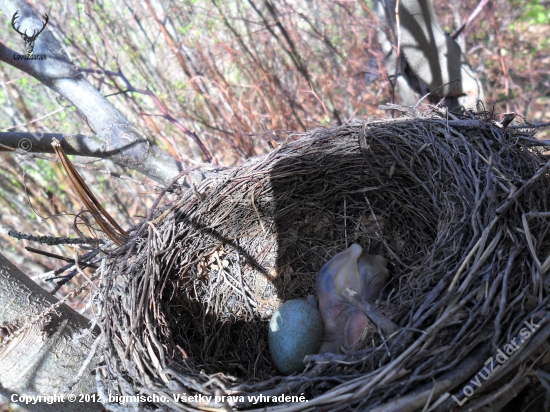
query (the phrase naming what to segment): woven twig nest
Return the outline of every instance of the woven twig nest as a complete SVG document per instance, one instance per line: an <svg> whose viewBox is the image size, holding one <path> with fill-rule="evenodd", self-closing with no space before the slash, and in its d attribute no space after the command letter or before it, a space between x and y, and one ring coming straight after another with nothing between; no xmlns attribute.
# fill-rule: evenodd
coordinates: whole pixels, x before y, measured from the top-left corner
<svg viewBox="0 0 550 412"><path fill-rule="evenodd" d="M119 405L115 400L107 405L109 409L224 410L232 409L414 411L429 405L443 412L459 406L451 395L468 407L498 410L536 378L534 373L547 367L548 357L543 345L550 334L546 277L550 263L549 188L548 162L529 129L504 129L487 114L464 113L445 118L432 111L413 112L400 119L357 121L335 128L314 130L238 167L220 172L186 193L143 231L148 235L137 243L130 258L113 259L104 271L103 317L100 323L106 338L98 378L102 393L149 396L146 403ZM376 332L355 352L308 356L306 371L284 378L273 368L267 346L267 322L280 302L314 293L315 277L322 265L354 242L370 253L387 257L392 278L376 308L401 328L392 337ZM498 356L514 338L517 346L507 359ZM530 336L520 334L529 323Z"/></svg>

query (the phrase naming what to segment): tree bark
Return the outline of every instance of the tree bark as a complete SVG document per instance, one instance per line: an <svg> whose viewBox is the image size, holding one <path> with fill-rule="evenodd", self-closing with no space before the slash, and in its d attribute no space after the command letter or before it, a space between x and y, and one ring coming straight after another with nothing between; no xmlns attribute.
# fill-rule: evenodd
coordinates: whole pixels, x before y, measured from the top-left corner
<svg viewBox="0 0 550 412"><path fill-rule="evenodd" d="M71 390L64 392L64 388L75 378L88 356L91 347L99 332L97 328L93 328L90 321L64 304L42 317L40 316L58 302L55 298L40 287L2 255L0 255L0 331L2 335L7 335L0 344L0 394L17 402L21 395L32 396L65 395L65 401L48 404L44 402L22 405L32 411L75 411L90 412L102 410L102 405L97 402L78 402L81 395L88 394L97 398L95 378L91 374L98 359L92 360L80 380ZM76 396L76 402L68 402L67 397L70 393ZM29 324L33 325L17 334L17 329Z"/></svg>
<svg viewBox="0 0 550 412"><path fill-rule="evenodd" d="M395 0L375 0L374 10L383 25L385 23L393 35L393 43L396 47L399 40L401 55L401 62L397 63L397 55L382 26L379 30L379 40L386 57L386 66L390 75L400 76L397 83L401 83L404 78L411 88L422 95L432 92L432 102L447 97L445 105L451 108L461 105L475 109L477 101L484 99L483 88L478 78L468 64L465 57L456 41L444 33L438 22L432 5L431 0L400 0L397 17ZM409 92L401 85L406 96Z"/></svg>

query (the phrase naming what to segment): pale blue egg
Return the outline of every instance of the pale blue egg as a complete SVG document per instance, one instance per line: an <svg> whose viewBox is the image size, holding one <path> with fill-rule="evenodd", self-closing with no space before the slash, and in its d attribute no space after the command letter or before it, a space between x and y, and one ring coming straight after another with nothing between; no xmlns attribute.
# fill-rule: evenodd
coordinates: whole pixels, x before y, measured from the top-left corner
<svg viewBox="0 0 550 412"><path fill-rule="evenodd" d="M278 371L285 375L289 375L295 372L301 372L305 367L303 360L306 355L318 353L320 347L323 339L323 321L317 308L306 301L298 300L290 300L282 304L275 312L270 320L268 334L268 343L272 359Z"/></svg>

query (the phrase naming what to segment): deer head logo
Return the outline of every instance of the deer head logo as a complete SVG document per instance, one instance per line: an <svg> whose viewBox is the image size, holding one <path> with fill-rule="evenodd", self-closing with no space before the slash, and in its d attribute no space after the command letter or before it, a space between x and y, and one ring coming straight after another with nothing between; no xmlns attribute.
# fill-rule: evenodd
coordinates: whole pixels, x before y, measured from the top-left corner
<svg viewBox="0 0 550 412"><path fill-rule="evenodd" d="M39 30L33 30L33 34L29 36L26 29L25 32L20 32L18 27L16 27L16 21L18 17L19 11L16 11L12 18L12 26L15 31L20 34L25 42L26 46L26 50L28 57L33 55L34 44L36 40L45 28L48 23L49 19L48 15L44 13L45 22L43 23L43 27Z"/></svg>

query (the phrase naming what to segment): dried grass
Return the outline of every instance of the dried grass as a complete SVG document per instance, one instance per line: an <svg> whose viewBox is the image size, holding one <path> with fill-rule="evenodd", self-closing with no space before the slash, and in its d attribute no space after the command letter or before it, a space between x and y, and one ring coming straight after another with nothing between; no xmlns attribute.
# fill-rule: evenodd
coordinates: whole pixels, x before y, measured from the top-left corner
<svg viewBox="0 0 550 412"><path fill-rule="evenodd" d="M528 372L548 362L548 355L539 356L550 331L545 284L550 248L548 193L550 163L533 137L533 129L502 129L487 112L454 114L452 121L427 107L397 119L357 121L332 129L316 129L238 167L221 171L186 193L172 206L156 212L156 221L145 226L144 236L135 243L133 256L113 258L103 269L101 328L105 335L104 364L100 369L100 387L112 394L243 395L242 401L166 404L169 410L196 410L232 407L250 409L268 406L268 410L378 410L413 411L438 402L434 410L449 410L455 405L449 393L463 399L462 389L490 357L517 335L526 320L534 319L541 326L492 377L477 388L468 406L510 399L509 381L525 386L530 382ZM371 253L382 254L389 259L392 279L378 308L401 328L392 337L374 333L365 348L340 355L310 355L305 373L281 378L272 366L267 345L267 321L280 302L314 293L315 276L323 263L355 241ZM305 395L308 403L254 405L248 395ZM107 405L112 410L125 409L114 403Z"/></svg>

